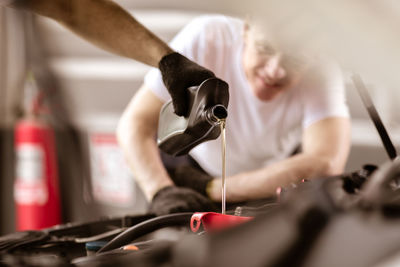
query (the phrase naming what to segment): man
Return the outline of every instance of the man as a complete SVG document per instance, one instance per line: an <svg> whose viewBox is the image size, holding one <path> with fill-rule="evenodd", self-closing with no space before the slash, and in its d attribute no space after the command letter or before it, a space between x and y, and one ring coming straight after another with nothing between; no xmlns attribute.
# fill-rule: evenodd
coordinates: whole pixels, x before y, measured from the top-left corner
<svg viewBox="0 0 400 267"><path fill-rule="evenodd" d="M323 59L294 56L284 50L287 46L272 42L272 36L268 36L254 25L249 25L238 19L217 15L197 18L185 27L171 43L171 47L194 61L210 69L229 84L230 96L226 129L227 147L227 185L226 198L228 202L237 202L269 197L274 195L278 187L298 182L305 178L310 179L320 176L340 174L343 170L349 152L350 128L349 114L345 102L343 79L338 68L331 64L323 64ZM137 180L151 204L149 209L157 214L181 211L197 211L210 209L210 205L206 200L221 201L221 150L220 139L200 144L191 151L190 155L204 172L192 167L182 167L167 171L160 157L154 137L156 133L160 108L170 97L163 86L160 73L155 68L146 75L144 84L133 98L122 116L117 131L118 139ZM301 141L302 151L296 155L290 156ZM201 193L204 198L196 197L188 188Z"/></svg>
<svg viewBox="0 0 400 267"><path fill-rule="evenodd" d="M0 5L27 10L54 19L78 35L90 42L104 49L116 54L133 59L154 67L158 67L161 63L163 66L163 76L167 87L173 99L175 111L179 115L185 115L187 112L187 105L185 100L186 94L185 88L189 86L199 85L203 80L215 76L212 72L200 66L175 52L166 44L141 24L126 11L114 2L109 0L0 0Z"/></svg>

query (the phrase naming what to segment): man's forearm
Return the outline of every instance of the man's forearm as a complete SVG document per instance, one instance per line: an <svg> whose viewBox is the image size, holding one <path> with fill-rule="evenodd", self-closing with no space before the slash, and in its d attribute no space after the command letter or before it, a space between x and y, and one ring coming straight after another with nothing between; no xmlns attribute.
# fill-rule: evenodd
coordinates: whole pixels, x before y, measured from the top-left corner
<svg viewBox="0 0 400 267"><path fill-rule="evenodd" d="M156 193L162 188L169 185L173 185L172 181L169 177L161 161L158 150L155 143L154 139L148 138L137 138L137 137L132 140L140 140L139 142L133 141L131 145L128 146L132 148L128 151L125 151L129 154L128 157L128 164L130 165L136 180L146 196L147 200L151 200Z"/></svg>
<svg viewBox="0 0 400 267"><path fill-rule="evenodd" d="M330 163L328 158L318 157L305 154L300 154L279 162L278 162L267 167L250 172L241 173L227 178L227 187L226 196L228 202L236 202L264 198L274 196L278 187L283 187L288 186L293 183L296 183L306 178L309 179L317 176L334 174L329 172ZM221 201L221 184L220 179L215 179L211 182L209 190L210 198L215 201Z"/></svg>
<svg viewBox="0 0 400 267"><path fill-rule="evenodd" d="M324 176L335 175L342 173L346 163L350 147L350 119L343 117L330 117L317 122L306 128L303 134L302 149L302 153L296 155L268 166L252 172L240 173L227 179L227 201L232 202L264 198L274 195L278 187L284 187L298 182L302 179L307 179ZM221 200L221 195L220 182L214 179L208 191L212 200Z"/></svg>
<svg viewBox="0 0 400 267"><path fill-rule="evenodd" d="M158 148L156 144L155 137L158 121L158 114L162 104L147 88L142 87L137 93L124 112L117 127L117 136L119 144L122 148L130 168L133 172L136 180L145 194L147 199L150 200L153 198L154 194L164 187L173 184L161 160Z"/></svg>
<svg viewBox="0 0 400 267"><path fill-rule="evenodd" d="M126 11L114 2L107 0L25 0L23 1L18 1L12 6L29 10L41 15L49 17L57 21L88 41L106 50L119 55L137 60L144 63L158 68L158 63L163 56L172 52L170 47L142 25Z"/></svg>
<svg viewBox="0 0 400 267"><path fill-rule="evenodd" d="M169 177L161 161L157 147L154 139L152 138L144 132L131 132L120 129L118 132L118 140L123 150L129 166L133 173L136 180L146 196L147 200L151 200L156 192L166 186L174 184Z"/></svg>

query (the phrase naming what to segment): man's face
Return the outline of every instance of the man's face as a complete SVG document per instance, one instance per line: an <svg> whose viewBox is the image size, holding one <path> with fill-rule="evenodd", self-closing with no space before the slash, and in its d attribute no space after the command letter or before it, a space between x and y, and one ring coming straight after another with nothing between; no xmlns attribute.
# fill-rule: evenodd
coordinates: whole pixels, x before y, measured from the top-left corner
<svg viewBox="0 0 400 267"><path fill-rule="evenodd" d="M269 101L288 88L295 86L299 80L304 66L299 57L280 52L255 29L253 30L246 26L244 34L244 40L245 42L243 54L243 64L245 73L254 94L257 98L263 101Z"/></svg>

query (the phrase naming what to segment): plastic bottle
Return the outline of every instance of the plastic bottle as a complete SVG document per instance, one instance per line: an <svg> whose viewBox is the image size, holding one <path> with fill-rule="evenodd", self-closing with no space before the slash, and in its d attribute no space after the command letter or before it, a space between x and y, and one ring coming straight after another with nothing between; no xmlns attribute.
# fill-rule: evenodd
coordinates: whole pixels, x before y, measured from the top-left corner
<svg viewBox="0 0 400 267"><path fill-rule="evenodd" d="M165 152L174 156L178 156L186 154L194 147L205 141L215 139L219 136L221 131L219 126L220 120L226 119L228 114L227 109L229 98L228 84L217 78L211 78L206 80L199 85L188 88L189 92L189 115L186 117L176 115L171 101L165 103L160 112L157 143L160 149Z"/></svg>

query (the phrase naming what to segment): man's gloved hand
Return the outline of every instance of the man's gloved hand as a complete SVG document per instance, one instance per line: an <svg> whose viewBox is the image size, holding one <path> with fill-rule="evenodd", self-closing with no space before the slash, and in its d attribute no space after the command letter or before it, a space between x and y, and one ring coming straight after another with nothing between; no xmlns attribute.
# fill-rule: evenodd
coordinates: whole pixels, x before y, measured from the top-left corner
<svg viewBox="0 0 400 267"><path fill-rule="evenodd" d="M207 198L189 188L180 187L172 186L167 186L158 191L153 198L149 208L149 212L157 215L157 216L180 212L190 212L211 211L216 212L217 208L213 202Z"/></svg>
<svg viewBox="0 0 400 267"><path fill-rule="evenodd" d="M188 165L181 165L176 168L171 176L171 178L177 186L190 188L203 195L208 197L207 190L207 186L209 182L213 179L213 177L195 167Z"/></svg>
<svg viewBox="0 0 400 267"><path fill-rule="evenodd" d="M161 72L164 84L165 84L172 98L173 106L176 114L180 116L186 116L189 112L188 101L189 97L187 88L200 85L203 81L209 78L215 77L213 72L199 65L178 53L174 52L163 57L159 63L159 68Z"/></svg>

